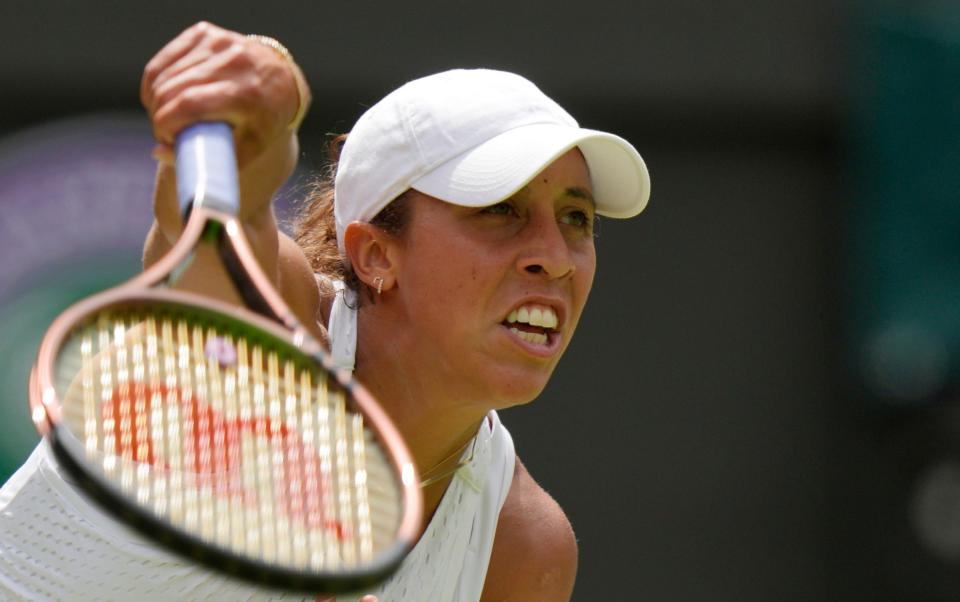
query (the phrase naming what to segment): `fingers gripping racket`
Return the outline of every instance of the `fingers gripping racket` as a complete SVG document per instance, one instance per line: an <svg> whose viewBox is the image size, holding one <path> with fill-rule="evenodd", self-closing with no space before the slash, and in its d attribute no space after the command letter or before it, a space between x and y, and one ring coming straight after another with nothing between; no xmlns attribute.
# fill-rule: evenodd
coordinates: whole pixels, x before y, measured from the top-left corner
<svg viewBox="0 0 960 602"><path fill-rule="evenodd" d="M113 515L166 546L211 567L260 584L313 593L355 590L388 577L417 538L422 504L413 463L395 428L369 394L346 374L332 371L320 346L295 319L258 264L236 218L239 205L232 133L228 125L203 123L185 130L176 140L178 195L187 224L176 246L155 266L123 285L78 303L58 317L43 339L30 384L31 416L62 464L88 494ZM174 287L197 254L212 249L247 307L241 308Z"/></svg>

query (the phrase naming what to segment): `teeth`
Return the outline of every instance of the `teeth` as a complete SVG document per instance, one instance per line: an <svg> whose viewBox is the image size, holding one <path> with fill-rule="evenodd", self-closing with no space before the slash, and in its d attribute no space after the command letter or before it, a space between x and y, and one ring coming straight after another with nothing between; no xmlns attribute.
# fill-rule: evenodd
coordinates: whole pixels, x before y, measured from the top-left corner
<svg viewBox="0 0 960 602"><path fill-rule="evenodd" d="M551 307L537 306L523 306L517 310L511 311L507 318L507 323L513 323L520 322L544 328L553 329L557 327L558 323L558 319L555 311Z"/></svg>
<svg viewBox="0 0 960 602"><path fill-rule="evenodd" d="M545 345L549 339L546 334L525 332L515 328L510 328L511 331L522 339L530 343L541 345Z"/></svg>

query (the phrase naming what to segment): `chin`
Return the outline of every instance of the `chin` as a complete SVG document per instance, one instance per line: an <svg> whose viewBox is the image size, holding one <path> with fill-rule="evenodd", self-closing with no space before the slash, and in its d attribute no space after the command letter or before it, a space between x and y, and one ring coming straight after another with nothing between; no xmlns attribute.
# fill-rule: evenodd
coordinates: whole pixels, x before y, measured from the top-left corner
<svg viewBox="0 0 960 602"><path fill-rule="evenodd" d="M495 409L502 409L529 404L541 395L547 384L548 379L513 380L508 388L495 391L491 398L495 400Z"/></svg>
<svg viewBox="0 0 960 602"><path fill-rule="evenodd" d="M467 381L461 381L467 388L461 390L475 402L496 409L501 409L528 404L540 396L548 384L556 366L556 362L538 361L507 361L491 362L485 359L472 363L472 371L463 373L470 373L472 377ZM465 372L467 366L460 366Z"/></svg>

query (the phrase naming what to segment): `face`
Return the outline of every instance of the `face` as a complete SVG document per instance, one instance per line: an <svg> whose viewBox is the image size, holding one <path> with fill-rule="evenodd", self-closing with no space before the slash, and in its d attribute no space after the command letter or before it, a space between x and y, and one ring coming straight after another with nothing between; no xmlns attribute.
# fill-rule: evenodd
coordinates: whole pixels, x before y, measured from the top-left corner
<svg viewBox="0 0 960 602"><path fill-rule="evenodd" d="M406 341L404 356L419 369L418 374L428 374L449 398L504 407L530 401L542 391L573 334L590 291L596 266L593 232L594 208L588 171L581 153L576 149L568 152L535 177L523 190L500 204L482 208L464 208L418 193L412 199L410 221L396 249L396 288L393 292L404 328L398 339Z"/></svg>

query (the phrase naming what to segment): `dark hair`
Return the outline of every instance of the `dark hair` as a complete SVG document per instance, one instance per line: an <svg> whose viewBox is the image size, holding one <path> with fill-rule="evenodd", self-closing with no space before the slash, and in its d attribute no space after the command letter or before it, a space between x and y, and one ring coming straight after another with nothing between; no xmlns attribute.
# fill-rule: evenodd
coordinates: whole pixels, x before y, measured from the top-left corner
<svg viewBox="0 0 960 602"><path fill-rule="evenodd" d="M338 248L334 212L334 184L339 156L347 135L341 134L331 138L328 143L326 165L309 186L308 191L293 221L293 238L305 254L314 272L332 279L342 280L346 285L357 291L361 290L361 282L345 257ZM401 237L408 223L409 190L398 196L379 212L370 222L389 234Z"/></svg>

